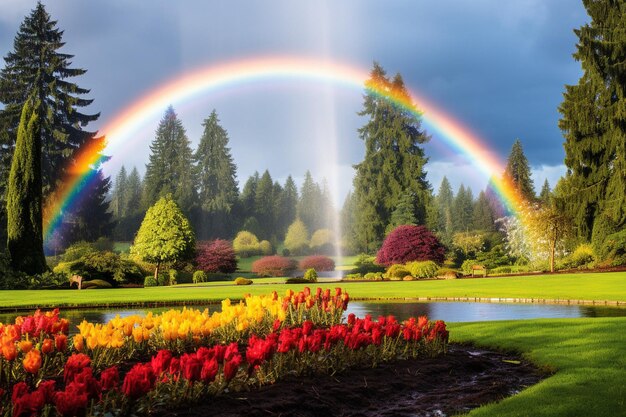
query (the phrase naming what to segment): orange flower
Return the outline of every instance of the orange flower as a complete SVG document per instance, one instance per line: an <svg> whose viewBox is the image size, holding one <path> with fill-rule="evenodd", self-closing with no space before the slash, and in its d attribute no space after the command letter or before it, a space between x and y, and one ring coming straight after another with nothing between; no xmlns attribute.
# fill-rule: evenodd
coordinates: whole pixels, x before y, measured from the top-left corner
<svg viewBox="0 0 626 417"><path fill-rule="evenodd" d="M64 334L57 334L59 335L55 335L55 340L56 350L61 352L65 351L65 350L67 346L67 336Z"/></svg>
<svg viewBox="0 0 626 417"><path fill-rule="evenodd" d="M82 335L78 334L74 336L73 341L73 345L76 350L80 352L84 349L84 339Z"/></svg>
<svg viewBox="0 0 626 417"><path fill-rule="evenodd" d="M17 356L17 350L15 344L12 342L7 343L3 344L2 349L2 353L4 357L7 361L11 361L15 359Z"/></svg>
<svg viewBox="0 0 626 417"><path fill-rule="evenodd" d="M41 349L42 353L46 354L51 353L54 349L54 340L47 338L48 339L44 339Z"/></svg>
<svg viewBox="0 0 626 417"><path fill-rule="evenodd" d="M27 340L23 340L18 343L18 345L19 347L22 352L27 353L32 350L33 345L31 341Z"/></svg>
<svg viewBox="0 0 626 417"><path fill-rule="evenodd" d="M39 350L33 349L28 352L25 357L23 361L23 365L25 370L30 373L34 374L38 372L41 367L42 363L42 359Z"/></svg>

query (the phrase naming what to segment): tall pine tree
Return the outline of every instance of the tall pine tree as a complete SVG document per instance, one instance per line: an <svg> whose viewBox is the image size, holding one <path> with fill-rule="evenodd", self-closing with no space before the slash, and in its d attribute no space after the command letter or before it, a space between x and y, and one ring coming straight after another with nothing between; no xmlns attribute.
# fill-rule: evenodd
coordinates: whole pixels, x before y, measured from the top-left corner
<svg viewBox="0 0 626 417"><path fill-rule="evenodd" d="M568 169L570 186L573 190L567 204L579 236L589 241L593 233L594 221L607 216L619 229L626 224L626 126L624 122L626 111L626 33L624 29L626 20L626 8L623 2L612 0L582 0L592 21L575 31L578 41L574 58L581 63L583 74L577 85L566 85L563 102L559 108L562 117L559 124L565 138L565 163Z"/></svg>
<svg viewBox="0 0 626 417"><path fill-rule="evenodd" d="M507 160L507 164L503 175L505 183L511 184L525 201L532 202L535 200L535 192L529 164L527 159L523 151L522 145L519 139L516 139L512 147L511 151Z"/></svg>
<svg viewBox="0 0 626 417"><path fill-rule="evenodd" d="M445 175L442 180L436 197L437 215L438 220L436 229L442 242L446 245L450 245L452 242L452 237L454 233L453 213L454 195L450 183Z"/></svg>
<svg viewBox="0 0 626 417"><path fill-rule="evenodd" d="M310 172L307 169L300 193L300 199L298 205L298 217L304 224L309 231L314 231L322 228L324 215L323 210L323 200L322 191L318 183L315 182Z"/></svg>
<svg viewBox="0 0 626 417"><path fill-rule="evenodd" d="M411 192L416 196L414 211L417 223L422 224L426 221L426 210L432 197L430 186L426 179L425 165L427 161L423 149L420 145L427 141L428 137L421 129L421 120L411 111L379 94L381 90L390 94L404 102L411 102L408 92L399 73L390 81L383 68L375 62L370 77L366 82L363 109L359 114L368 118L364 126L359 129L359 134L365 145L365 159L355 167L354 191L357 199L356 242L359 250L372 253L378 249L383 240L386 227L390 223L391 215L402 196Z"/></svg>
<svg viewBox="0 0 626 417"><path fill-rule="evenodd" d="M183 212L189 215L197 201L196 184L196 177L193 162L193 156L189 141L182 123L178 118L171 105L166 111L158 126L155 138L150 146L151 152L144 179L144 208L150 207L161 197L172 194L173 199Z"/></svg>
<svg viewBox="0 0 626 417"><path fill-rule="evenodd" d="M260 226L260 232L258 237L263 240L269 240L275 232L274 227L274 187L273 180L268 170L265 170L257 185L255 199L255 208L256 218Z"/></svg>
<svg viewBox="0 0 626 417"><path fill-rule="evenodd" d="M297 187L291 175L286 180L281 194L278 200L277 223L277 229L279 233L279 238L282 239L286 233L289 226L295 221L297 214L297 206L299 198Z"/></svg>
<svg viewBox="0 0 626 417"><path fill-rule="evenodd" d="M490 203L485 191L481 191L477 199L474 204L472 217L472 229L477 230L491 232L495 230L495 217Z"/></svg>
<svg viewBox="0 0 626 417"><path fill-rule="evenodd" d="M453 223L455 232L468 232L472 226L474 202L471 188L465 186L461 184L455 198L452 209L453 213Z"/></svg>
<svg viewBox="0 0 626 417"><path fill-rule="evenodd" d="M73 55L59 51L64 45L62 38L64 32L57 28L57 24L46 11L44 5L39 2L22 23L14 40L13 50L5 56L5 66L0 72L0 100L5 106L0 112L0 202L5 201L8 173L16 140L21 111L28 97L32 95L40 102L40 130L42 185L44 201L64 178L72 157L78 149L95 141L95 132L83 130L89 123L98 119L99 114L82 114L81 109L91 104L93 100L82 98L90 92L69 80L84 74L87 70L71 67ZM1 203L0 211L4 210L5 204ZM5 229L2 223L0 229Z"/></svg>
<svg viewBox="0 0 626 417"><path fill-rule="evenodd" d="M125 166L121 166L120 170L115 179L115 183L113 189L111 204L113 213L115 218L118 219L125 217L128 203L127 199L128 197L128 177Z"/></svg>
<svg viewBox="0 0 626 417"><path fill-rule="evenodd" d="M8 223L8 247L12 265L16 270L31 274L41 273L47 270L43 247L41 153L41 140L40 131L43 120L40 116L42 109L41 103L36 96L25 103L20 120L16 145L12 161L8 185L7 207Z"/></svg>

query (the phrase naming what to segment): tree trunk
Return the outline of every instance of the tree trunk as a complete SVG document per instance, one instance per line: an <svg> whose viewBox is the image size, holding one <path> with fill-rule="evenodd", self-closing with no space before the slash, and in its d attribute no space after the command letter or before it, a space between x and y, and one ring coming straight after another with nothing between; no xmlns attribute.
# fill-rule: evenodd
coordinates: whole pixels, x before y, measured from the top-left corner
<svg viewBox="0 0 626 417"><path fill-rule="evenodd" d="M556 240L552 240L551 242L550 261L550 272L554 272L554 264L555 252Z"/></svg>
<svg viewBox="0 0 626 417"><path fill-rule="evenodd" d="M157 262L155 270L154 277L157 286L159 285L158 280L158 275L160 263L161 262Z"/></svg>

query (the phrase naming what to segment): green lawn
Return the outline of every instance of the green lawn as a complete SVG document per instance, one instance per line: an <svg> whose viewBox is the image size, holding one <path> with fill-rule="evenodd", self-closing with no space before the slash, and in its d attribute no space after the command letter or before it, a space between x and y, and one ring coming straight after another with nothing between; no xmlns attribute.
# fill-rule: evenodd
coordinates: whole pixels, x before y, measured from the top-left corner
<svg viewBox="0 0 626 417"><path fill-rule="evenodd" d="M626 416L626 318L592 318L588 319L561 319L472 323L454 323L449 326L452 341L472 343L479 346L519 352L536 364L555 373L538 384L500 402L471 411L470 416L520 417L525 416L583 416L587 417Z"/></svg>
<svg viewBox="0 0 626 417"><path fill-rule="evenodd" d="M349 270L354 268L354 263L359 256L345 256L338 259L337 257L331 256L331 258L335 261L337 270ZM250 272L252 263L257 260L262 258L264 256L252 256L254 257L242 258L238 258L238 271L245 272ZM294 256L290 258L292 258L299 261L307 256Z"/></svg>
<svg viewBox="0 0 626 417"><path fill-rule="evenodd" d="M396 282L341 282L326 284L320 282L319 286L332 288L340 286L346 289L353 299L395 299L425 297L452 297L523 298L589 300L601 300L626 301L626 273L611 273L564 274L522 277ZM201 286L184 286L104 290L24 290L0 291L0 307L50 306L105 305L150 303L154 302L217 301L226 298L237 299L247 293L254 294L264 294L275 290L281 293L290 288L298 292L305 284L288 285L279 284L236 286L229 282L216 282ZM269 279L257 282L273 282Z"/></svg>

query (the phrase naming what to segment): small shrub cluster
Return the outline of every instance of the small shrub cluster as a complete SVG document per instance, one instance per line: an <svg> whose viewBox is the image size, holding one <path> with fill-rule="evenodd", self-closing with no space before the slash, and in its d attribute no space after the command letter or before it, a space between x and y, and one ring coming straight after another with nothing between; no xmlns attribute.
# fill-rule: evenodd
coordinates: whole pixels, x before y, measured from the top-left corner
<svg viewBox="0 0 626 417"><path fill-rule="evenodd" d="M438 265L432 261L414 261L406 264L405 267L409 272L411 276L418 278L432 278L436 277L439 269Z"/></svg>
<svg viewBox="0 0 626 417"><path fill-rule="evenodd" d="M157 286L157 282L152 274L148 276L146 276L144 280L144 287L153 287Z"/></svg>
<svg viewBox="0 0 626 417"><path fill-rule="evenodd" d="M312 268L318 271L333 271L335 268L335 262L330 258L326 256L320 255L312 255L314 256L309 256L303 259L299 262L299 270L306 270Z"/></svg>
<svg viewBox="0 0 626 417"><path fill-rule="evenodd" d="M334 234L332 230L328 229L317 229L313 234L310 241L310 247L313 253L322 254L332 254L334 247Z"/></svg>
<svg viewBox="0 0 626 417"><path fill-rule="evenodd" d="M581 269L585 269L590 267L594 265L595 257L594 251L592 245L588 244L579 244L576 248L570 255L561 260L557 264L557 269L572 269L576 268Z"/></svg>
<svg viewBox="0 0 626 417"><path fill-rule="evenodd" d="M314 268L310 268L306 270L306 271L303 278L308 282L312 283L316 283L317 281L318 276L316 271Z"/></svg>
<svg viewBox="0 0 626 417"><path fill-rule="evenodd" d="M237 285L250 285L254 282L250 279L249 279L242 277L237 277L234 282L236 286Z"/></svg>
<svg viewBox="0 0 626 417"><path fill-rule="evenodd" d="M251 269L252 272L261 277L276 277L288 275L296 269L296 265L294 261L288 258L275 255L273 256L265 257L253 262Z"/></svg>
<svg viewBox="0 0 626 417"><path fill-rule="evenodd" d="M98 279L107 281L114 285L125 283L140 283L145 273L136 263L113 252L108 251L104 252L90 251L85 251L80 258L70 261L62 261L53 270L55 273L64 275L66 279L75 274L82 276L84 280L93 280ZM76 251L71 254L70 258L72 258L79 252Z"/></svg>
<svg viewBox="0 0 626 417"><path fill-rule="evenodd" d="M291 254L297 255L304 254L308 250L309 244L309 233L304 223L300 219L296 219L289 227L285 236L284 247L289 250Z"/></svg>
<svg viewBox="0 0 626 417"><path fill-rule="evenodd" d="M398 264L394 264L389 267L386 272L385 277L391 280L402 280L405 276L410 275L410 272L406 269L404 265Z"/></svg>
<svg viewBox="0 0 626 417"><path fill-rule="evenodd" d="M435 276L438 278L445 279L455 279L459 277L459 273L455 269L449 268L439 268Z"/></svg>
<svg viewBox="0 0 626 417"><path fill-rule="evenodd" d="M197 270L199 271L195 271L193 275L193 283L195 284L207 282L207 276L206 272L202 270Z"/></svg>
<svg viewBox="0 0 626 417"><path fill-rule="evenodd" d="M253 256L259 254L260 250L260 244L258 238L252 233L248 231L244 230L238 233L233 241L233 248L235 252L239 257L244 258Z"/></svg>
<svg viewBox="0 0 626 417"><path fill-rule="evenodd" d="M375 257L364 254L360 254L357 259L354 263L356 268L352 269L349 274L358 274L365 275L369 273L385 273L385 267L380 265L375 264Z"/></svg>
<svg viewBox="0 0 626 417"><path fill-rule="evenodd" d="M440 264L444 261L445 255L445 249L436 236L424 226L402 225L393 230L385 239L380 249L377 254L376 263L380 265L390 266L396 264L403 264L413 261L422 261L431 260Z"/></svg>
<svg viewBox="0 0 626 417"><path fill-rule="evenodd" d="M209 273L217 272L226 273L232 273L236 271L237 267L237 261L235 251L231 243L225 240L218 239L211 241L202 243L198 246L197 251L196 262L198 269L202 270Z"/></svg>
<svg viewBox="0 0 626 417"><path fill-rule="evenodd" d="M260 254L264 255L265 256L269 256L273 254L273 248L271 243L267 240L264 240L259 243L259 248Z"/></svg>

